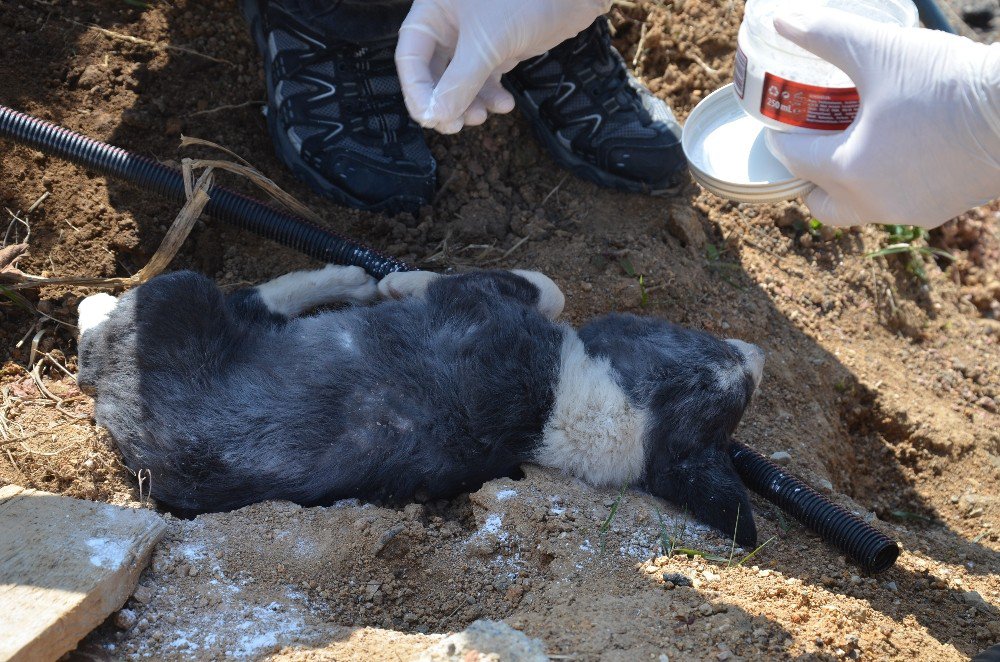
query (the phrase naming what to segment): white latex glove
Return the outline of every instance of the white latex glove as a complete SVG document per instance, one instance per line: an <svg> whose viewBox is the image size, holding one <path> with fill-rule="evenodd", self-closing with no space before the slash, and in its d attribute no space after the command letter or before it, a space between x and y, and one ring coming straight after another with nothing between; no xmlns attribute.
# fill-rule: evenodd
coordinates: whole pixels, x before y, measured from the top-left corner
<svg viewBox="0 0 1000 662"><path fill-rule="evenodd" d="M539 55L580 32L610 8L611 0L416 0L400 29L395 59L407 107L412 117L423 126L444 133L455 133L465 125L483 123L488 112L505 113L514 109L514 98L500 85L500 76L509 71L520 61Z"/></svg>
<svg viewBox="0 0 1000 662"><path fill-rule="evenodd" d="M773 21L779 34L842 69L860 89L861 109L854 123L842 134L814 135L767 132L767 145L792 173L817 185L805 200L815 217L828 225L845 226L875 222L935 227L972 208L1000 195L1000 44L986 46L961 37L930 30L888 26L834 9L821 9L805 14L784 14Z"/></svg>

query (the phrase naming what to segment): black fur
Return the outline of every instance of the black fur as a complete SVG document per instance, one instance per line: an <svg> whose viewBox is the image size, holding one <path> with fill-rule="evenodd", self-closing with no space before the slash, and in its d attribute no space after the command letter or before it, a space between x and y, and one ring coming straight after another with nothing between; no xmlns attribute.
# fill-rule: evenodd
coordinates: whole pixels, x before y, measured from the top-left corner
<svg viewBox="0 0 1000 662"><path fill-rule="evenodd" d="M475 489L486 480L515 473L519 464L532 459L553 405L565 329L536 311L540 290L526 279L506 272L483 272L437 279L424 296L289 319L269 312L254 288L224 298L212 281L192 272L163 275L122 296L108 319L81 337L79 383L96 389L96 419L110 430L131 470L149 469L153 498L173 508L195 512L226 510L267 499L286 499L306 505L327 504L346 497L399 502L421 494L433 499ZM732 535L739 508L738 542L752 545L756 536L747 495L725 451L755 386L739 351L716 337L648 318L614 314L590 323L579 332L589 355L608 357L621 387L635 404L650 412L644 488L690 510L693 516ZM744 370L730 387L720 388L718 370Z"/></svg>

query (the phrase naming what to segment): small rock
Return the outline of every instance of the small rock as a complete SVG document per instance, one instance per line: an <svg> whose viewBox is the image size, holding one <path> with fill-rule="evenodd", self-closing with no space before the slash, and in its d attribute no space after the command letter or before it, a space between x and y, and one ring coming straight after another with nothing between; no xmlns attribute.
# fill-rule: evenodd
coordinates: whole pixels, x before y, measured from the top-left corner
<svg viewBox="0 0 1000 662"><path fill-rule="evenodd" d="M684 574L672 572L666 572L661 576L665 582L669 582L677 586L683 586L688 587L692 586L692 580Z"/></svg>
<svg viewBox="0 0 1000 662"><path fill-rule="evenodd" d="M960 593L960 599L969 606L971 606L984 613L991 613L993 608L985 601L979 592L972 590Z"/></svg>
<svg viewBox="0 0 1000 662"><path fill-rule="evenodd" d="M586 292L589 292L593 290L593 284L589 282L582 282L581 285L581 289Z"/></svg>
<svg viewBox="0 0 1000 662"><path fill-rule="evenodd" d="M831 482L826 479L819 479L816 484L819 491L824 493L829 494L833 492L833 486Z"/></svg>
<svg viewBox="0 0 1000 662"><path fill-rule="evenodd" d="M712 605L706 602L702 604L698 607L698 611L704 616L709 616L714 613L714 609Z"/></svg>
<svg viewBox="0 0 1000 662"><path fill-rule="evenodd" d="M701 252L707 242L707 237L698 214L695 210L680 204L671 206L666 225L669 233L694 252Z"/></svg>
<svg viewBox="0 0 1000 662"><path fill-rule="evenodd" d="M788 452L783 451L779 451L771 454L770 459L777 464L784 466L790 464L792 457Z"/></svg>
<svg viewBox="0 0 1000 662"><path fill-rule="evenodd" d="M462 632L450 635L416 658L420 662L458 662L464 660L516 660L522 662L541 662L548 659L543 644L540 640L532 638L502 622L497 622L486 620L477 620Z"/></svg>
<svg viewBox="0 0 1000 662"><path fill-rule="evenodd" d="M891 581L893 582L888 582L884 585L886 589L892 592L896 592L898 591L898 587L896 583L897 582Z"/></svg>
<svg viewBox="0 0 1000 662"><path fill-rule="evenodd" d="M380 554L389 543L400 533L406 528L403 524L396 524L387 530L382 534L373 551L374 556Z"/></svg>
<svg viewBox="0 0 1000 662"><path fill-rule="evenodd" d="M91 64L86 67L81 74L77 82L77 86L81 89L89 90L105 80L106 76L99 66Z"/></svg>
<svg viewBox="0 0 1000 662"><path fill-rule="evenodd" d="M133 593L132 598L137 602L144 605L149 603L153 597L153 591L148 587L142 586L138 586Z"/></svg>
<svg viewBox="0 0 1000 662"><path fill-rule="evenodd" d="M136 624L138 620L136 612L130 609L121 609L116 614L114 618L114 625L118 628L124 630L130 629Z"/></svg>

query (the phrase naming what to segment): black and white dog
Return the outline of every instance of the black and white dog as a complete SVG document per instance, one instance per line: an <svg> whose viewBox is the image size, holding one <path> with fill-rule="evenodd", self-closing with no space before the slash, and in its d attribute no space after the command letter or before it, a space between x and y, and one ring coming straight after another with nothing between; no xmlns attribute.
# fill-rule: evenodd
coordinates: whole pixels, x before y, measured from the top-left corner
<svg viewBox="0 0 1000 662"><path fill-rule="evenodd" d="M319 271L290 273L271 282L224 297L212 281L189 271L160 276L116 299L104 293L80 303L79 383L96 393L96 420L110 431L131 470L149 470L153 498L173 508L191 512L227 510L268 499L284 499L310 506L350 497L390 502L453 496L494 478L514 474L524 461L554 467L600 486L636 485L679 506L746 546L755 544L756 532L748 496L726 453L730 438L762 376L763 354L757 346L679 327L658 319L619 314L602 317L577 331L553 321L562 311L565 297L550 279L536 272L480 272L446 277L427 272L394 273L377 282L358 267L329 266ZM387 301L299 317L323 303L370 303L380 296Z"/></svg>

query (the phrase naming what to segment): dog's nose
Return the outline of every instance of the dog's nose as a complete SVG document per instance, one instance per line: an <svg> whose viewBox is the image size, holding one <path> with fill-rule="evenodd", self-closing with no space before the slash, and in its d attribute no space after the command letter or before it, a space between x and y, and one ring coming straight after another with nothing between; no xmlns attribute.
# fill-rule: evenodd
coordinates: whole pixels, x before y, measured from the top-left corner
<svg viewBox="0 0 1000 662"><path fill-rule="evenodd" d="M744 363L753 376L754 380L755 388L758 387L762 379L765 357L763 350L759 347L753 344L737 339L730 339L726 341L733 346L740 352L744 359Z"/></svg>

